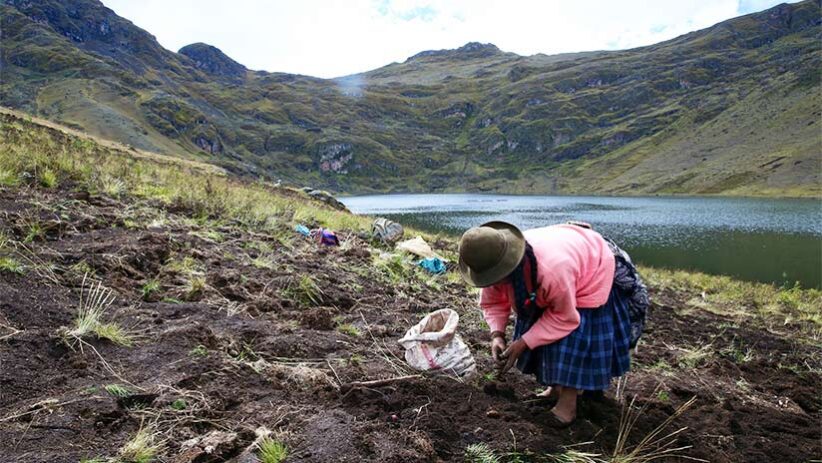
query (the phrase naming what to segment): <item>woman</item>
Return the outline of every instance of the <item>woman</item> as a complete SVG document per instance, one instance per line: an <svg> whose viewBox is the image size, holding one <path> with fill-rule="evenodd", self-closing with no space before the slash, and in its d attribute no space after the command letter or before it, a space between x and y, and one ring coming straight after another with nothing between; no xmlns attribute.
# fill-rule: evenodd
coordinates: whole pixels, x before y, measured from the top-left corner
<svg viewBox="0 0 822 463"><path fill-rule="evenodd" d="M614 252L620 251L588 226L572 224L556 225L522 232L512 224L501 222L490 222L478 227L471 228L462 236L459 249L460 271L468 283L481 288L480 304L491 331L491 353L504 373L515 364L523 373L534 374L540 383L549 387L558 400L551 412L554 427L566 427L575 420L577 395L585 390L605 390L612 378L620 376L629 370L629 353L632 335L628 304L630 296L613 285L617 267L624 260L615 258ZM505 331L512 308L517 314L512 344L506 346Z"/></svg>

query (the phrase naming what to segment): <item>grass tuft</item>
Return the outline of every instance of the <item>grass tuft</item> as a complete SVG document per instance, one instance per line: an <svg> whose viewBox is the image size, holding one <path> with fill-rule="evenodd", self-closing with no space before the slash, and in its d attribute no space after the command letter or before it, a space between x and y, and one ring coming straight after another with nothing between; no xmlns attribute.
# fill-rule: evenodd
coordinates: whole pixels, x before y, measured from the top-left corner
<svg viewBox="0 0 822 463"><path fill-rule="evenodd" d="M49 169L45 169L40 173L39 178L39 182L42 187L47 188L55 188L58 184L58 179L57 175L53 170Z"/></svg>
<svg viewBox="0 0 822 463"><path fill-rule="evenodd" d="M142 286L141 291L141 296L143 300L148 300L156 293L162 288L159 281L155 279L150 279Z"/></svg>
<svg viewBox="0 0 822 463"><path fill-rule="evenodd" d="M259 459L261 463L281 463L287 458L288 454L287 448L285 444L277 440L275 440L269 437L263 437L258 445L259 451Z"/></svg>
<svg viewBox="0 0 822 463"><path fill-rule="evenodd" d="M67 331L67 335L76 339L81 340L89 335L94 334L100 338L107 339L116 344L127 346L133 345L131 336L115 323L102 323L101 319L107 310L115 300L112 290L103 286L101 282L91 284L87 292L85 290L87 278L84 277L81 288L81 294L78 313L75 319L73 329Z"/></svg>
<svg viewBox="0 0 822 463"><path fill-rule="evenodd" d="M345 334L350 336L357 337L361 336L361 331L357 327L352 324L347 323L343 323L336 327L337 331L343 334Z"/></svg>
<svg viewBox="0 0 822 463"><path fill-rule="evenodd" d="M187 280L185 292L184 299L188 301L193 301L199 299L202 295L205 290L206 286L206 280L204 276L200 275L190 275Z"/></svg>
<svg viewBox="0 0 822 463"><path fill-rule="evenodd" d="M13 171L9 169L0 167L0 187L14 187L20 185L20 179L18 175Z"/></svg>
<svg viewBox="0 0 822 463"><path fill-rule="evenodd" d="M124 445L119 454L119 459L124 462L133 463L149 463L153 461L162 448L162 444L157 442L158 433L150 426L141 426L135 436Z"/></svg>
<svg viewBox="0 0 822 463"><path fill-rule="evenodd" d="M132 391L126 387L118 384L107 384L109 385L104 385L104 389L111 395L115 397L121 398L126 397L132 395Z"/></svg>
<svg viewBox="0 0 822 463"><path fill-rule="evenodd" d="M23 265L15 259L11 257L0 257L0 272L16 274L22 274L26 271Z"/></svg>
<svg viewBox="0 0 822 463"><path fill-rule="evenodd" d="M478 443L476 444L471 444L465 448L465 459L466 463L500 463L501 459L486 443Z"/></svg>
<svg viewBox="0 0 822 463"><path fill-rule="evenodd" d="M131 347L133 344L133 337L117 324L115 323L99 323L94 330L94 331L98 338L106 339L115 344L127 347Z"/></svg>
<svg viewBox="0 0 822 463"><path fill-rule="evenodd" d="M321 289L314 278L308 275L302 275L286 289L285 293L289 298L294 300L304 307L312 306L320 304L322 301L323 294Z"/></svg>

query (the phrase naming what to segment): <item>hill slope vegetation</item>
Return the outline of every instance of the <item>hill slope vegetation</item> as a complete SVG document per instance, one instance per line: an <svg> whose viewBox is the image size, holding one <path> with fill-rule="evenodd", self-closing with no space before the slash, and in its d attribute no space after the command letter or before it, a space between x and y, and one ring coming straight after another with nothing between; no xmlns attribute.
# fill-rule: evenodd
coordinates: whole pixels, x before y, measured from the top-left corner
<svg viewBox="0 0 822 463"><path fill-rule="evenodd" d="M0 102L142 149L208 160L235 172L327 187L340 192L391 191L478 191L627 194L674 193L785 195L794 196L820 195L820 7L819 1L808 0L733 19L659 44L631 50L554 55L517 56L489 44L470 43L456 50L427 51L365 74L329 79L249 70L212 46L197 42L175 53L162 48L155 38L94 0L7 0L0 4L2 23Z"/></svg>

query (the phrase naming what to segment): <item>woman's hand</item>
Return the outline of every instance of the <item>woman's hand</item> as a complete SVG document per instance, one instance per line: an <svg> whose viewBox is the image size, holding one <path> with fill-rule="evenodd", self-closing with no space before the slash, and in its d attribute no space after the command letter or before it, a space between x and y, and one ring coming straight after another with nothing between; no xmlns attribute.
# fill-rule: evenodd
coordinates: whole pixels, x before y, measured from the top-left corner
<svg viewBox="0 0 822 463"><path fill-rule="evenodd" d="M504 336L504 334L498 331L492 333L492 338L490 344L491 351L492 357L495 363L499 363L501 359L500 357L506 348L506 342Z"/></svg>
<svg viewBox="0 0 822 463"><path fill-rule="evenodd" d="M528 347L526 343L521 338L512 342L500 356L505 363L501 367L500 373L504 374L512 367L513 367L519 357Z"/></svg>

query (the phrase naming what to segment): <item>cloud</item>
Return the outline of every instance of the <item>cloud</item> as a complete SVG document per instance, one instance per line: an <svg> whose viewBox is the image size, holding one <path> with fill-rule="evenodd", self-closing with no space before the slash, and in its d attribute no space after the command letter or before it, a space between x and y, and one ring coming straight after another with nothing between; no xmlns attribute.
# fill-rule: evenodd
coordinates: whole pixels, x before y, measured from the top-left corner
<svg viewBox="0 0 822 463"><path fill-rule="evenodd" d="M252 69L333 77L371 70L396 61L400 62L423 50L456 48L472 41L495 44L503 50L525 55L540 53L550 54L590 50L631 48L656 43L733 17L752 8L758 10L773 6L779 0L657 0L650 2L643 0L336 0L237 0L230 2L219 0L102 0L106 5L156 36L162 45L174 51L192 42L206 42L219 48L232 58Z"/></svg>
<svg viewBox="0 0 822 463"><path fill-rule="evenodd" d="M422 3L411 0L379 0L375 2L375 8L380 15L386 17L393 19L398 19L404 21L411 21L417 19L428 22L432 21L437 17L438 11L428 3Z"/></svg>

